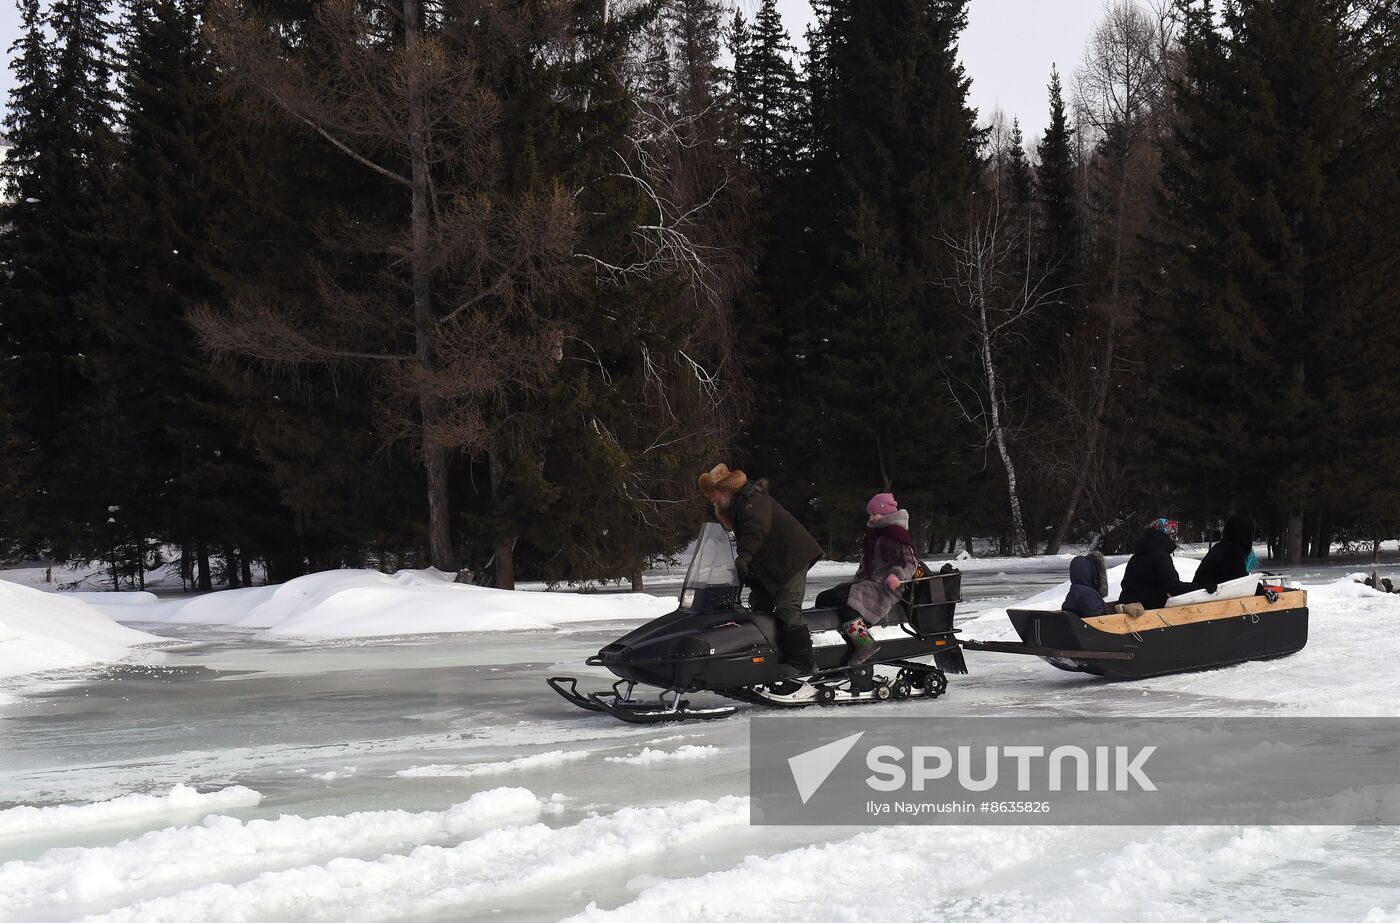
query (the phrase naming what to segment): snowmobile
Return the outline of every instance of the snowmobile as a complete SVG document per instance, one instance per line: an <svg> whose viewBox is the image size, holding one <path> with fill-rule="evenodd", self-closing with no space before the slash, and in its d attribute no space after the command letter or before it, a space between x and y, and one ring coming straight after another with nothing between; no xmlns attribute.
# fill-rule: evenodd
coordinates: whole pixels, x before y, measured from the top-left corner
<svg viewBox="0 0 1400 923"><path fill-rule="evenodd" d="M1022 643L963 640L964 648L1039 656L1059 669L1117 679L1135 679L1219 667L1247 661L1270 659L1294 653L1306 646L1308 635L1307 594L1276 578L1255 576L1220 584L1217 595L1199 591L1168 599L1166 607L1144 611L1139 615L1116 612L1085 618L1063 611L1009 609L1008 616Z"/></svg>
<svg viewBox="0 0 1400 923"><path fill-rule="evenodd" d="M726 718L738 710L734 705L694 706L683 696L704 691L753 705L783 708L858 704L921 696L938 697L947 690L947 674L968 672L951 624L960 591L960 573L947 564L939 574L922 565L904 586L902 602L871 633L881 647L873 658L853 667L842 666L849 648L838 630L838 612L833 606L808 609L803 612L812 636L817 670L804 676L782 659L776 618L743 606L734 552L727 532L717 523L707 523L700 532L675 611L648 622L604 647L585 663L606 668L619 678L610 690L580 693L576 677L554 676L546 681L557 693L576 706L638 724ZM639 685L660 688L657 696L636 695ZM890 677L876 672L881 666L894 672ZM933 656L933 665L912 659Z"/></svg>

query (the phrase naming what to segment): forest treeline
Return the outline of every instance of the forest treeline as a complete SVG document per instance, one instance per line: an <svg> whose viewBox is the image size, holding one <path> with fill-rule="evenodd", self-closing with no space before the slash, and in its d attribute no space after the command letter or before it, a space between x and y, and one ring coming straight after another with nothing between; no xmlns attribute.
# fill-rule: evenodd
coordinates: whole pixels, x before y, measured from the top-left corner
<svg viewBox="0 0 1400 923"><path fill-rule="evenodd" d="M836 557L853 551L869 494L891 488L911 511L917 542L932 554L990 537L1006 553L1052 552L1072 541L1119 550L1145 520L1169 514L1200 538L1234 510L1253 513L1280 559L1325 555L1334 540L1366 544L1400 534L1400 276L1400 12L1392 0L1185 0L1153 6L1121 0L1105 8L1080 61L1047 75L1047 130L1027 140L1014 117L973 111L958 49L968 0L821 0L799 53L771 0L737 9L723 0L192 0L20 0L0 230L0 539L7 555L100 562L123 587L167 563L201 589L340 566L434 565L482 580L624 578L683 546L704 514L694 477L721 459L765 481Z"/></svg>

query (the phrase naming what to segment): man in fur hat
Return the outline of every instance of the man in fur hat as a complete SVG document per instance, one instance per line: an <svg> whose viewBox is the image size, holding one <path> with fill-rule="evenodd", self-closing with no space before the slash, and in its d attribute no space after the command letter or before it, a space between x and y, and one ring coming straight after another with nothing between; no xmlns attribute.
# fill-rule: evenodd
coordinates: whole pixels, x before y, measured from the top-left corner
<svg viewBox="0 0 1400 923"><path fill-rule="evenodd" d="M741 582L751 587L749 603L754 610L771 612L778 621L783 660L803 674L813 672L814 662L810 632L801 613L805 595L807 571L823 553L820 545L788 511L748 480L744 472L719 464L699 477L700 490L709 499L721 524L735 533L737 549L736 564Z"/></svg>

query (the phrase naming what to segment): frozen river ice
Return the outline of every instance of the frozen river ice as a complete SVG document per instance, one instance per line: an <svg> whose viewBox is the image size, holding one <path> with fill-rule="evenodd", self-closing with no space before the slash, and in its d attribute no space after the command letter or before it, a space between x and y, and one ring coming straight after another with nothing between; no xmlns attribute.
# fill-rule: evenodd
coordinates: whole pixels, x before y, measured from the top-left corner
<svg viewBox="0 0 1400 923"><path fill-rule="evenodd" d="M747 714L714 724L636 728L574 709L545 688L544 677L567 671L602 687L605 674L581 662L627 627L613 622L573 624L562 630L307 643L255 638L252 631L193 626L135 625L178 642L158 665L122 665L35 688L0 706L0 812L0 874L0 921L121 920L598 920L988 920L1255 919L1400 921L1400 835L1388 828L1105 827L783 828L747 824ZM1400 598L1317 597L1310 648L1285 660L1130 684L1109 684L1057 672L1037 660L969 653L971 676L954 676L944 699L886 704L882 714L1230 715L1291 710L1315 714L1398 714ZM1054 571L965 575L963 620L1052 586L1064 578ZM1321 584L1355 568L1338 567L1298 575ZM108 803L66 814L55 806Z"/></svg>

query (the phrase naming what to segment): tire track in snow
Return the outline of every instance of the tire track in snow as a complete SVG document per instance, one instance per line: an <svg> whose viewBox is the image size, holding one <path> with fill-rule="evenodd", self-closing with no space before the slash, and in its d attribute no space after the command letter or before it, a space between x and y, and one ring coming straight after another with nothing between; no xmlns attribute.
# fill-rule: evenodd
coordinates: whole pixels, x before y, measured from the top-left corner
<svg viewBox="0 0 1400 923"><path fill-rule="evenodd" d="M628 807L611 814L585 818L572 826L553 828L538 823L523 827L496 829L452 847L423 845L406 855L385 855L373 860L337 858L323 864L265 873L240 885L211 884L84 918L83 923L168 923L244 921L292 915L302 920L377 921L469 905L508 895L518 894L642 859L658 856L691 842L749 825L749 805L746 797L727 796L716 801L688 801L652 807Z"/></svg>
<svg viewBox="0 0 1400 923"><path fill-rule="evenodd" d="M484 824L534 821L546 804L524 788L500 788L474 794L471 798L444 811L412 813L398 809L306 818L295 815L245 821L225 816L208 817L202 825L167 828L105 847L51 849L33 861L13 861L0 865L0 921L26 909L81 906L173 886L202 884L212 879L227 879L310 862L322 857L380 853L478 832Z"/></svg>

